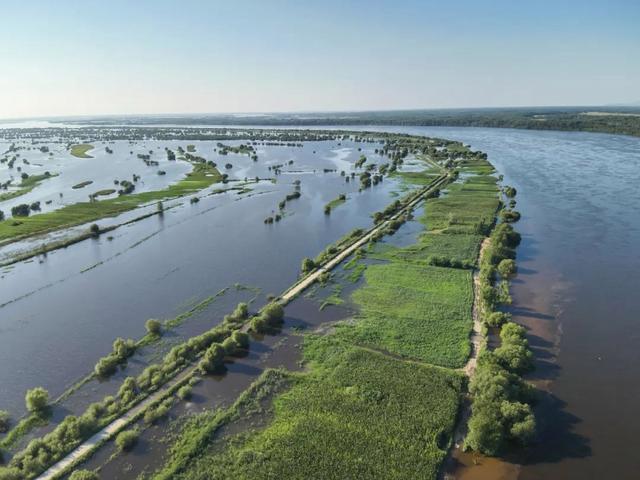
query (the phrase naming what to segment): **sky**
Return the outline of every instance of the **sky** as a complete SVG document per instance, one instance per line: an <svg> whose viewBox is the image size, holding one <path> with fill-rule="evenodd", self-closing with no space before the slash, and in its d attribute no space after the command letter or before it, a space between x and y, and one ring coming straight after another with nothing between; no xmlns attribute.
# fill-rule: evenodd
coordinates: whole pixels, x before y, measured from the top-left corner
<svg viewBox="0 0 640 480"><path fill-rule="evenodd" d="M523 1L459 0L386 1L190 0L55 0L3 1L0 8L3 21L0 30L0 118L111 114L333 111L502 106L595 105L638 103L640 92L640 0Z"/></svg>

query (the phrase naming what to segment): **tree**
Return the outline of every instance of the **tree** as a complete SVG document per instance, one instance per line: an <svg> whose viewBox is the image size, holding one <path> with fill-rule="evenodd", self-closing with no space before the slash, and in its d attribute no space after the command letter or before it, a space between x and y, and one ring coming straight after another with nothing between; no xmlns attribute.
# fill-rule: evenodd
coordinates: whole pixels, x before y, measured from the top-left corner
<svg viewBox="0 0 640 480"><path fill-rule="evenodd" d="M3 211L1 209L0 212L0 221L4 221L5 217L5 215Z"/></svg>
<svg viewBox="0 0 640 480"><path fill-rule="evenodd" d="M16 217L24 217L29 216L30 210L29 205L25 204L22 204L12 207L11 211L13 216Z"/></svg>
<svg viewBox="0 0 640 480"><path fill-rule="evenodd" d="M501 312L492 312L485 318L485 322L487 326L492 327L499 327L511 320L511 316L509 313Z"/></svg>
<svg viewBox="0 0 640 480"><path fill-rule="evenodd" d="M49 398L49 395L47 390L41 387L37 387L27 391L25 398L26 407L28 411L35 414L39 414L43 412L47 406Z"/></svg>
<svg viewBox="0 0 640 480"><path fill-rule="evenodd" d="M149 334L157 336L161 335L162 329L162 325L160 321L156 319L148 319L145 324L146 329Z"/></svg>

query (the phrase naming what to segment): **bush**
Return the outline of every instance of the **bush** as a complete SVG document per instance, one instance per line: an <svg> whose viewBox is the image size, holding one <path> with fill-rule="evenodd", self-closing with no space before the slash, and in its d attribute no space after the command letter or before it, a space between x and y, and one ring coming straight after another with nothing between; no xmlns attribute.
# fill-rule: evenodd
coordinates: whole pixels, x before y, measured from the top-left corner
<svg viewBox="0 0 640 480"><path fill-rule="evenodd" d="M128 404L135 400L138 392L137 384L135 378L131 377L127 377L121 386L118 392L118 396L124 405Z"/></svg>
<svg viewBox="0 0 640 480"><path fill-rule="evenodd" d="M314 270L316 268L316 264L315 263L312 259L308 258L304 258L302 262L302 267L301 265L302 272L303 274L307 274Z"/></svg>
<svg viewBox="0 0 640 480"><path fill-rule="evenodd" d="M239 346L232 337L229 337L224 340L222 344L222 348L224 349L226 355L231 356L232 356L238 352Z"/></svg>
<svg viewBox="0 0 640 480"><path fill-rule="evenodd" d="M19 469L12 467L4 467L0 466L0 480L22 480L25 478Z"/></svg>
<svg viewBox="0 0 640 480"><path fill-rule="evenodd" d="M185 400L191 398L192 394L192 387L189 385L184 385L177 391L177 395L180 399Z"/></svg>
<svg viewBox="0 0 640 480"><path fill-rule="evenodd" d="M76 470L70 475L69 480L99 480L99 476L95 472L88 470Z"/></svg>
<svg viewBox="0 0 640 480"><path fill-rule="evenodd" d="M119 363L118 359L112 355L108 355L108 356L101 358L97 363L94 368L94 373L100 377L105 377L109 376L115 372Z"/></svg>
<svg viewBox="0 0 640 480"><path fill-rule="evenodd" d="M232 316L236 319L240 320L244 320L247 319L249 314L248 309L248 304L243 302L242 302L237 305L237 306L235 310L233 311Z"/></svg>
<svg viewBox="0 0 640 480"><path fill-rule="evenodd" d="M485 324L490 327L500 327L507 322L511 321L511 316L509 313L501 312L491 312L485 319Z"/></svg>
<svg viewBox="0 0 640 480"><path fill-rule="evenodd" d="M509 223L517 222L520 218L521 216L519 212L514 210L502 210L501 214L500 214L502 221Z"/></svg>
<svg viewBox="0 0 640 480"><path fill-rule="evenodd" d="M250 339L248 334L240 331L234 331L231 336L233 339L241 349L245 349L245 350L249 348Z"/></svg>
<svg viewBox="0 0 640 480"><path fill-rule="evenodd" d="M504 259L499 262L497 269L502 278L507 278L513 275L517 272L517 268L516 263L513 259Z"/></svg>
<svg viewBox="0 0 640 480"><path fill-rule="evenodd" d="M137 430L133 429L120 432L117 436L115 440L116 445L120 451L129 451L134 447L138 440L139 434Z"/></svg>
<svg viewBox="0 0 640 480"><path fill-rule="evenodd" d="M502 366L508 370L515 373L524 373L528 371L532 368L532 353L525 345L515 344L504 344L494 350L494 354Z"/></svg>
<svg viewBox="0 0 640 480"><path fill-rule="evenodd" d="M146 329L149 334L157 336L161 335L162 329L162 325L160 321L156 319L148 319L145 324Z"/></svg>
<svg viewBox="0 0 640 480"><path fill-rule="evenodd" d="M205 373L219 373L224 367L225 350L220 344L214 343L207 349L200 362L199 366L201 371Z"/></svg>
<svg viewBox="0 0 640 480"><path fill-rule="evenodd" d="M0 410L0 433L4 433L8 431L10 422L10 416L8 412L4 410Z"/></svg>
<svg viewBox="0 0 640 480"><path fill-rule="evenodd" d="M32 413L39 414L43 412L46 408L48 403L49 397L48 391L40 386L35 388L27 391L25 398L26 407L28 411Z"/></svg>
<svg viewBox="0 0 640 480"><path fill-rule="evenodd" d="M284 317L284 311L283 306L276 302L272 302L264 307L261 312L261 315L265 317L269 325L274 326L279 325L283 321Z"/></svg>
<svg viewBox="0 0 640 480"><path fill-rule="evenodd" d="M145 423L150 424L156 423L159 420L167 415L169 410L169 406L165 404L160 404L160 405L153 407L148 408L145 412L143 419Z"/></svg>
<svg viewBox="0 0 640 480"><path fill-rule="evenodd" d="M517 192L516 188L514 187L509 186L505 186L503 190L504 190L504 194L509 198L512 198L516 196Z"/></svg>
<svg viewBox="0 0 640 480"><path fill-rule="evenodd" d="M96 224L95 223L90 226L90 233L95 237L99 236L101 232L100 227Z"/></svg>

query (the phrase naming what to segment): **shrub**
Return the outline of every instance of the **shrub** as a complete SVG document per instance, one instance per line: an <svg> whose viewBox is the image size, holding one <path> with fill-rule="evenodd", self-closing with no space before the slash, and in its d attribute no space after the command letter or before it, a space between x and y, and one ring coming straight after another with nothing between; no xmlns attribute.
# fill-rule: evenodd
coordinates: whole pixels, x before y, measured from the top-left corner
<svg viewBox="0 0 640 480"><path fill-rule="evenodd" d="M200 362L199 366L201 371L205 373L216 373L221 371L224 367L224 361L225 351L223 347L218 343L214 343L207 349Z"/></svg>
<svg viewBox="0 0 640 480"><path fill-rule="evenodd" d="M180 399L185 400L191 398L192 394L192 387L189 385L184 385L177 391L177 395Z"/></svg>
<svg viewBox="0 0 640 480"><path fill-rule="evenodd" d="M517 268L516 263L513 259L504 259L500 261L497 267L498 272L500 273L501 277L506 278L513 275L517 272Z"/></svg>
<svg viewBox="0 0 640 480"><path fill-rule="evenodd" d="M233 311L232 316L236 319L240 320L244 320L247 319L249 314L248 309L248 304L243 302L242 302L237 305L237 306L235 310Z"/></svg>
<svg viewBox="0 0 640 480"><path fill-rule="evenodd" d="M159 420L167 415L169 410L169 406L164 404L160 404L160 405L153 407L148 408L145 412L143 419L145 423L150 424L156 423Z"/></svg>
<svg viewBox="0 0 640 480"><path fill-rule="evenodd" d="M70 475L69 480L99 480L99 476L95 472L88 470L76 470Z"/></svg>
<svg viewBox="0 0 640 480"><path fill-rule="evenodd" d="M510 223L517 222L520 218L521 216L519 212L514 210L503 210L500 215L502 220L505 222Z"/></svg>
<svg viewBox="0 0 640 480"><path fill-rule="evenodd" d="M532 365L532 352L524 345L506 343L495 349L494 354L502 366L508 370L515 373L524 373L531 369Z"/></svg>
<svg viewBox="0 0 640 480"><path fill-rule="evenodd" d="M101 358L97 363L94 368L94 372L100 377L107 377L115 372L119 363L118 359L114 355L110 355Z"/></svg>
<svg viewBox="0 0 640 480"><path fill-rule="evenodd" d="M121 386L118 392L118 396L121 400L124 405L131 403L136 398L138 389L135 378L131 377L127 377Z"/></svg>
<svg viewBox="0 0 640 480"><path fill-rule="evenodd" d="M12 467L4 467L0 466L0 480L23 480L24 476L18 468Z"/></svg>
<svg viewBox="0 0 640 480"><path fill-rule="evenodd" d="M516 196L517 192L516 188L514 187L509 186L505 186L503 190L504 190L504 194L509 198L512 198Z"/></svg>
<svg viewBox="0 0 640 480"><path fill-rule="evenodd" d="M243 349L248 349L250 340L248 334L244 332L238 331L234 331L231 336L238 346Z"/></svg>
<svg viewBox="0 0 640 480"><path fill-rule="evenodd" d="M301 265L302 272L303 274L307 274L314 270L316 268L316 264L315 263L312 259L308 258L304 258L302 262L302 267Z"/></svg>
<svg viewBox="0 0 640 480"><path fill-rule="evenodd" d="M131 339L125 340L121 338L117 338L113 344L113 354L119 359L124 360L132 355L135 351L136 347L135 342Z"/></svg>
<svg viewBox="0 0 640 480"><path fill-rule="evenodd" d="M224 350L226 355L231 356L232 356L238 352L239 346L232 337L228 337L222 342L222 346Z"/></svg>
<svg viewBox="0 0 640 480"><path fill-rule="evenodd" d="M134 447L138 440L139 435L137 430L133 429L120 432L117 436L115 440L116 445L120 451L129 451Z"/></svg>
<svg viewBox="0 0 640 480"><path fill-rule="evenodd" d="M5 217L5 215L3 211L1 209L0 212L0 221L4 221Z"/></svg>
<svg viewBox="0 0 640 480"><path fill-rule="evenodd" d="M47 390L41 387L37 387L27 391L25 398L26 407L29 412L33 413L38 414L42 413L47 406L49 398L49 395Z"/></svg>
<svg viewBox="0 0 640 480"><path fill-rule="evenodd" d="M8 431L9 427L10 420L10 416L8 412L4 410L0 410L0 433L4 433Z"/></svg>
<svg viewBox="0 0 640 480"><path fill-rule="evenodd" d="M101 232L100 227L96 224L95 223L90 226L90 233L95 237L99 236Z"/></svg>
<svg viewBox="0 0 640 480"><path fill-rule="evenodd" d="M499 327L511 320L511 316L509 313L501 312L493 312L486 316L485 321L486 325L490 327Z"/></svg>
<svg viewBox="0 0 640 480"><path fill-rule="evenodd" d="M149 334L157 336L161 335L162 329L162 325L160 321L156 319L148 319L145 324L146 329Z"/></svg>

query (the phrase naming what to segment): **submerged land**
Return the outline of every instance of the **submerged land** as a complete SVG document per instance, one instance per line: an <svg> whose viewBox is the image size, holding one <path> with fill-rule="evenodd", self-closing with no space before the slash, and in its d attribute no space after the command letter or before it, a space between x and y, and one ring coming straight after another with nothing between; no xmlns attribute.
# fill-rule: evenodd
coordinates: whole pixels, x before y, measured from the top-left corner
<svg viewBox="0 0 640 480"><path fill-rule="evenodd" d="M0 236L6 246L38 238L38 251L26 249L7 257L16 261L100 237L121 227L191 205L196 209L201 200L231 194L250 199L254 188L271 188L289 175L298 176L296 155L269 162L266 176L233 176L237 164L258 165L274 145L295 152L313 147L309 163L324 144L331 144L337 153L336 168L306 169L304 175L323 175L324 183L337 182L317 217L326 223L360 197L394 185L378 203L383 208L366 214L367 222L327 245L313 258L286 258L301 268L300 278L278 295L255 295L223 316L210 318L202 332L165 345L162 337L210 303L195 307L181 320L146 321L147 334L138 340L117 338L109 355L95 359L95 368L54 399L34 384L27 397L28 415L7 422L8 432L0 441L6 466L0 467L0 478L134 478L274 478L437 478L453 445L455 429L467 431L464 447L488 455L501 455L530 441L535 431L532 389L521 378L533 365L524 332L501 307L510 302L509 283L516 271L515 250L521 238L511 225L518 220L515 188L505 185L485 154L456 141L399 134L341 131L218 129L103 129L92 126L79 135L77 130L62 131L61 144L83 147L69 153L84 163L87 147L105 143L108 157L150 135L164 147L163 162L183 162L189 171L163 187L134 194L135 177L110 198L64 204L45 212L11 216L0 223ZM256 229L283 229L304 194L307 182L302 177L284 184L286 196L264 212L273 221L256 223ZM236 365L258 361L262 367L246 375L241 393L196 412L188 406L208 389L224 392ZM138 444L150 444L157 430L169 437L162 454L138 465L135 476L127 460ZM348 303L351 309L326 322L320 314L291 317L288 312L306 301L315 305L315 311ZM19 151L19 138L40 141L51 132L15 131L6 158ZM51 410L80 394L89 397L64 416L51 415ZM155 173L164 168L152 153L139 153L136 158ZM138 352L157 346L161 350L149 359L137 359ZM103 397L89 392L88 385L106 385ZM279 351L287 352L289 369L276 360ZM413 232L404 243L394 241L409 227ZM349 163L341 159L346 145L350 151ZM270 353L265 359L254 356L267 348Z"/></svg>

